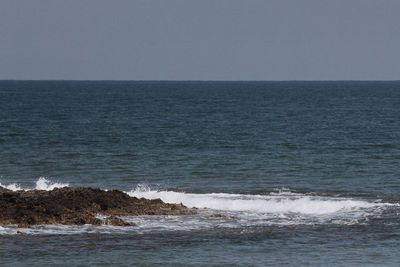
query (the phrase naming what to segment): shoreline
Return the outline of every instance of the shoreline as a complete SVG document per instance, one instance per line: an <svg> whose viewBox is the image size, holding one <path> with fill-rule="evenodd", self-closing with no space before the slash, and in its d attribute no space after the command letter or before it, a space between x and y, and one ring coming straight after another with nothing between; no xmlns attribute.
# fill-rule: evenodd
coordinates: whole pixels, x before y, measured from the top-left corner
<svg viewBox="0 0 400 267"><path fill-rule="evenodd" d="M99 225L128 226L135 226L135 224L124 221L117 216L161 215L184 215L197 214L196 209L189 209L185 206L181 204L171 204L165 203L159 199L150 199L131 197L122 191L116 190L107 191L96 188L86 187L68 187L56 188L50 191L42 190L31 190L25 191L23 190L13 191L0 186L0 226L16 224L20 228L28 228L34 225L47 225L51 224L74 225L82 225L86 224ZM97 218L98 215L108 216L103 220Z"/></svg>

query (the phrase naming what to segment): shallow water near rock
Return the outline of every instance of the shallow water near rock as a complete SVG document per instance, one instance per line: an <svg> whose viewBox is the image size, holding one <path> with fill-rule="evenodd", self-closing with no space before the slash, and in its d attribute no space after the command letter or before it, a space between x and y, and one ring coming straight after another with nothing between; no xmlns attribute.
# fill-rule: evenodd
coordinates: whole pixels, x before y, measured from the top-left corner
<svg viewBox="0 0 400 267"><path fill-rule="evenodd" d="M61 187L96 187L107 190L119 189L132 197L155 199L198 208L197 214L186 215L122 216L124 221L135 223L135 227L97 226L36 225L30 228L18 228L14 225L0 227L0 263L4 265L129 265L136 264L211 265L237 264L244 265L331 265L355 266L378 265L399 266L400 228L400 82L122 82L0 81L0 185L11 190L50 190Z"/></svg>

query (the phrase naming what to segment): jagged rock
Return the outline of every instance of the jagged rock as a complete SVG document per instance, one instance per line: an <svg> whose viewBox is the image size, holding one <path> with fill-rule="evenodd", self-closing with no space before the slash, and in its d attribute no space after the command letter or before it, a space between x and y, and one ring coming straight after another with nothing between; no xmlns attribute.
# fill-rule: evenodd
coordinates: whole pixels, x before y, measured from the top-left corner
<svg viewBox="0 0 400 267"><path fill-rule="evenodd" d="M106 191L94 188L71 187L57 188L50 191L39 190L21 191L12 191L0 186L0 225L16 224L22 228L34 225L51 224L82 225L87 224L100 225L104 223L95 216L100 215L111 216L108 223L115 225L129 226L130 224L114 216L160 215L184 215L197 213L192 209L188 209L181 204L168 204L163 202L159 199L151 200L140 198L132 197L118 190Z"/></svg>

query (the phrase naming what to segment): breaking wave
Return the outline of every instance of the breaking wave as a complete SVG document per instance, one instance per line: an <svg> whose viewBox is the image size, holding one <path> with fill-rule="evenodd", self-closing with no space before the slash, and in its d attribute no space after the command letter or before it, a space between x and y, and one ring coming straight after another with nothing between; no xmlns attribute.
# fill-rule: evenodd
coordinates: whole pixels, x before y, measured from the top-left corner
<svg viewBox="0 0 400 267"><path fill-rule="evenodd" d="M242 229L254 226L278 226L301 225L330 224L358 224L367 222L371 218L381 217L384 211L393 207L398 211L399 203L385 203L377 199L365 199L358 197L343 197L309 194L304 194L293 192L288 189L263 194L189 193L155 189L143 184L139 184L132 190L125 193L132 197L155 199L160 198L163 202L181 204L191 208L198 208L198 214L187 216L137 216L125 217L124 220L138 224L132 229L116 228L108 226L87 226L83 227L73 226L35 226L25 232L29 234L56 233L99 232L103 233L124 231L133 231L137 233L159 231L181 231L201 229L238 228ZM0 185L11 190L30 190L34 189L49 190L59 187L67 187L69 183L55 183L41 176L36 182L33 188L24 188L17 184ZM0 234L17 234L17 227L0 227Z"/></svg>
<svg viewBox="0 0 400 267"><path fill-rule="evenodd" d="M312 196L284 191L277 193L271 193L267 195L254 195L232 194L220 193L198 194L186 193L170 191L157 191L141 185L135 189L127 193L133 197L153 199L159 198L165 202L172 203L181 203L189 207L204 208L208 209L232 211L243 211L263 213L296 213L312 215L316 215L331 214L339 212L349 212L376 207L381 207L390 204L381 203L378 201L371 202L364 200L359 200L350 198L346 198L319 196Z"/></svg>
<svg viewBox="0 0 400 267"><path fill-rule="evenodd" d="M127 194L133 197L153 199L159 198L163 201L169 203L181 203L190 208L199 208L200 214L204 214L205 217L215 214L220 218L224 218L226 220L219 220L218 226L229 227L267 226L276 225L280 226L297 225L334 224L347 225L365 223L370 220L368 219L381 217L384 211L391 207L399 208L399 204L388 203L384 203L377 199L376 200L348 197L344 197L322 196L296 193L289 190L282 190L262 195L215 193L200 194L170 191L154 190L145 185L139 185ZM231 221L230 218L236 218Z"/></svg>
<svg viewBox="0 0 400 267"><path fill-rule="evenodd" d="M40 177L36 182L34 188L24 188L19 185L20 184L14 183L8 185L4 185L1 183L0 182L0 186L8 189L14 191L23 190L27 191L28 190L35 190L33 189L40 190L44 190L49 191L55 189L53 188L58 188L67 187L70 185L67 183L61 183L53 182L49 180L44 177Z"/></svg>

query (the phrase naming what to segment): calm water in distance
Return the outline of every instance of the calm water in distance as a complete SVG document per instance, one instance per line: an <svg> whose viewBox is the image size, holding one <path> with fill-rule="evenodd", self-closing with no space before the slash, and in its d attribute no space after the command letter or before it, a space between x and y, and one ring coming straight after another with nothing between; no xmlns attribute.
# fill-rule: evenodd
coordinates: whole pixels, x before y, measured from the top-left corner
<svg viewBox="0 0 400 267"><path fill-rule="evenodd" d="M199 215L186 218L130 218L140 226L129 230L100 227L75 228L39 227L27 230L28 234L20 237L12 226L0 229L0 263L12 265L65 264L71 265L88 264L146 264L201 265L216 264L267 265L331 265L357 266L376 265L399 266L400 239L400 82L226 82L100 81L0 81L0 184L24 188L39 188L35 183L41 178L48 185L54 183L122 190L136 196L155 198L201 208ZM227 219L209 219L212 212L225 214Z"/></svg>

